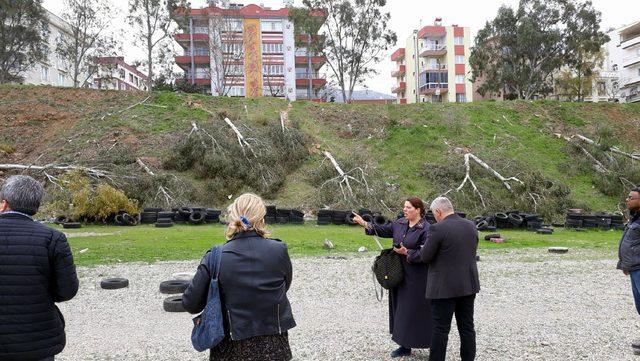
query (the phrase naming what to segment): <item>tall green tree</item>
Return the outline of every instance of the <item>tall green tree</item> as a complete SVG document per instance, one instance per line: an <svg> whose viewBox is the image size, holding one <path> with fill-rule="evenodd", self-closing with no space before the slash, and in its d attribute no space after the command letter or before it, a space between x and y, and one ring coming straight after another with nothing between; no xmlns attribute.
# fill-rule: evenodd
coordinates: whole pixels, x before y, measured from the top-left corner
<svg viewBox="0 0 640 361"><path fill-rule="evenodd" d="M47 39L49 31L47 17L40 0L0 0L0 83L19 82L24 80L23 73L33 67L37 62L47 60L48 46Z"/></svg>
<svg viewBox="0 0 640 361"><path fill-rule="evenodd" d="M565 63L576 79L576 95L578 101L584 101L584 97L591 92L591 85L597 70L601 67L605 56L602 52L602 45L606 43L610 40L609 36L604 33L600 30L601 17L601 13L594 9L591 1L587 1L583 3L577 3L571 0L567 5L564 17L564 23L566 24L565 35Z"/></svg>
<svg viewBox="0 0 640 361"><path fill-rule="evenodd" d="M339 87L346 102L350 102L355 85L363 85L366 79L377 73L374 66L381 61L389 49L397 43L397 35L387 27L391 15L383 10L387 0L303 0L304 5L311 16L319 10L326 14L326 20L321 28L322 52L326 56L328 65Z"/></svg>
<svg viewBox="0 0 640 361"><path fill-rule="evenodd" d="M118 44L114 36L108 32L112 22L114 10L111 3L105 0L65 0L65 9L61 17L71 25L71 35L62 34L57 41L56 52L59 58L68 64L71 70L74 87L86 86L88 81L95 75L99 68L95 60L97 57L108 56L114 56L118 48Z"/></svg>
<svg viewBox="0 0 640 361"><path fill-rule="evenodd" d="M599 29L600 15L589 2L581 4L573 0L520 0L517 11L505 5L499 9L496 18L489 22L477 34L470 58L474 81L481 76L485 81L476 89L481 95L505 92L515 98L525 99L548 94L553 90L553 77L563 66L584 68L583 63L595 55L608 38ZM592 35L595 39L583 39Z"/></svg>
<svg viewBox="0 0 640 361"><path fill-rule="evenodd" d="M176 23L172 23L171 12L180 7L184 9L188 9L189 5L186 0L129 0L129 14L127 18L129 25L133 27L134 37L134 43L145 51L146 57L144 64L147 72L148 80L148 89L152 90L154 75L154 66L159 65L164 62L169 62L172 58L171 43L170 38L172 34L171 30Z"/></svg>

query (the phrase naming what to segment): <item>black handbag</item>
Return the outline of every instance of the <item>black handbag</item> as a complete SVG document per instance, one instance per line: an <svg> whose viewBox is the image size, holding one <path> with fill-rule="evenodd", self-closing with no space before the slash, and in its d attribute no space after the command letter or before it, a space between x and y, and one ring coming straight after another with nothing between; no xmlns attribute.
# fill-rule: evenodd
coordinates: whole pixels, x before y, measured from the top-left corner
<svg viewBox="0 0 640 361"><path fill-rule="evenodd" d="M395 288L403 281L404 274L401 256L392 249L383 249L380 254L376 257L372 267L373 274L382 288L389 290Z"/></svg>

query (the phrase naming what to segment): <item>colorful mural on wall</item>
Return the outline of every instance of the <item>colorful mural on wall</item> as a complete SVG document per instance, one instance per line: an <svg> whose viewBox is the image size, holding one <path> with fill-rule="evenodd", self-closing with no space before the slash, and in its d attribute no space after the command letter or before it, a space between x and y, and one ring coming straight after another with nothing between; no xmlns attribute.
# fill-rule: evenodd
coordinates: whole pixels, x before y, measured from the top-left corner
<svg viewBox="0 0 640 361"><path fill-rule="evenodd" d="M262 90L263 86L262 81L262 59L260 19L244 19L244 45L245 57L244 61L245 67L245 83L246 97L257 97L262 96Z"/></svg>

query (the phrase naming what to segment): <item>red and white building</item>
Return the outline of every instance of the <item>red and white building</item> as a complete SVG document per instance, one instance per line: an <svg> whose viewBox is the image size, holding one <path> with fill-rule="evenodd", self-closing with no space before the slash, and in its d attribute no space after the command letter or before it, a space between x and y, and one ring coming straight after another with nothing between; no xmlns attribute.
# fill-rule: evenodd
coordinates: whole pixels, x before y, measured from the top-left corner
<svg viewBox="0 0 640 361"><path fill-rule="evenodd" d="M397 104L424 102L469 102L473 100L473 84L470 80L470 69L469 62L471 33L469 27L461 27L457 25L443 26L441 18L436 18L434 24L426 26L413 32L407 39L405 47L399 48L392 53L391 60L397 64L391 75L396 81L390 90L397 95Z"/></svg>
<svg viewBox="0 0 640 361"><path fill-rule="evenodd" d="M204 92L218 96L244 96L248 97L267 96L283 97L290 100L303 99L318 99L320 90L326 85L326 78L319 72L326 61L325 56L310 51L303 45L310 35L303 35L296 40L294 33L294 25L289 19L289 9L285 7L276 10L252 4L248 5L229 4L224 2L218 7L213 1L209 7L189 10L188 17L180 8L174 12L173 17L182 31L173 37L182 48L182 53L175 56L176 64L185 71L185 77L188 82L201 85ZM314 16L324 16L321 12Z"/></svg>
<svg viewBox="0 0 640 361"><path fill-rule="evenodd" d="M124 57L102 57L94 59L99 65L97 73L93 79L93 87L99 89L124 90L139 90L144 91L148 90L148 76L138 70L124 61Z"/></svg>

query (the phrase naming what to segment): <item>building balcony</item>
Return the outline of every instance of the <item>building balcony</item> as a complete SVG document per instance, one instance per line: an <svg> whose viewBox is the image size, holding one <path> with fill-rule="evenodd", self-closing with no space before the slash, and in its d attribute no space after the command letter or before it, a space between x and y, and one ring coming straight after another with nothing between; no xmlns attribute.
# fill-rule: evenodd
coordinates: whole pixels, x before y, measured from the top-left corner
<svg viewBox="0 0 640 361"><path fill-rule="evenodd" d="M210 56L208 55L195 55L197 56L193 56L193 59L195 64L209 64L210 62ZM192 57L189 55L184 55L182 56L175 56L175 60L178 65L182 65L186 64L190 66Z"/></svg>
<svg viewBox="0 0 640 361"><path fill-rule="evenodd" d="M640 34L637 34L637 35L627 38L623 41L621 41L620 45L622 49L626 49L630 47L635 45L640 44Z"/></svg>
<svg viewBox="0 0 640 361"><path fill-rule="evenodd" d="M192 36L188 33L180 33L174 35L174 39L178 42L190 42ZM198 34L194 33L193 36L193 40L196 41L208 41L209 39L209 35L207 34Z"/></svg>
<svg viewBox="0 0 640 361"><path fill-rule="evenodd" d="M419 73L422 74L428 72L447 72L448 70L446 64L442 64L438 63L439 64L426 64L425 69L424 69Z"/></svg>
<svg viewBox="0 0 640 361"><path fill-rule="evenodd" d="M636 76L634 77L621 79L621 80L620 84L622 88L636 85L640 85L640 76Z"/></svg>
<svg viewBox="0 0 640 361"><path fill-rule="evenodd" d="M392 61L396 61L404 59L405 55L405 48L398 48L393 54L392 52L391 59Z"/></svg>
<svg viewBox="0 0 640 361"><path fill-rule="evenodd" d="M324 64L326 63L326 57L322 55L318 55L307 57L309 56L303 55L297 55L296 53L295 60L295 64L307 64L309 60L310 60L312 64L316 67L320 67Z"/></svg>
<svg viewBox="0 0 640 361"><path fill-rule="evenodd" d="M446 45L435 45L429 44L420 49L420 56L425 57L435 57L442 56L446 55L447 51Z"/></svg>
<svg viewBox="0 0 640 361"><path fill-rule="evenodd" d="M433 37L438 38L446 36L446 28L443 26L435 25L433 26L426 26L421 29L418 33L418 38L422 39L428 37L435 38Z"/></svg>
<svg viewBox="0 0 640 361"><path fill-rule="evenodd" d="M622 65L622 66L626 68L640 63L640 53L638 53L638 54L623 58Z"/></svg>
<svg viewBox="0 0 640 361"><path fill-rule="evenodd" d="M391 90L392 93L398 93L406 89L406 82L399 82L399 83L392 87Z"/></svg>
<svg viewBox="0 0 640 361"><path fill-rule="evenodd" d="M448 92L448 83L428 83L420 86L420 94L425 95L439 95Z"/></svg>
<svg viewBox="0 0 640 361"><path fill-rule="evenodd" d="M399 65L398 69L395 70L391 72L391 76L394 77L403 77L406 72L406 66L404 65Z"/></svg>
<svg viewBox="0 0 640 361"><path fill-rule="evenodd" d="M309 80L311 80L311 84L314 88L318 87L322 87L327 85L327 80L325 76L320 74L316 74L296 73L296 88L309 88Z"/></svg>

